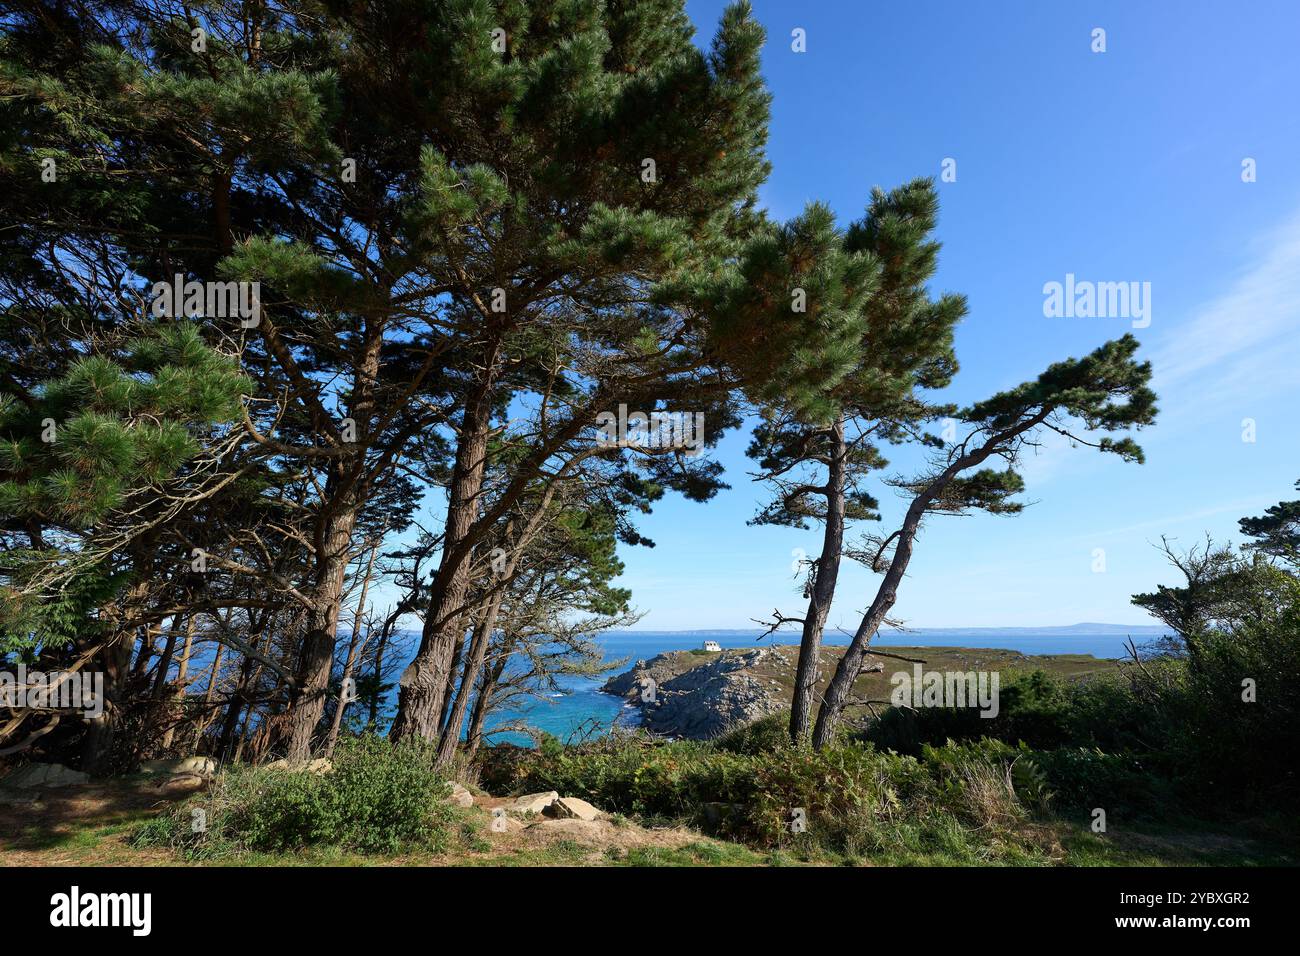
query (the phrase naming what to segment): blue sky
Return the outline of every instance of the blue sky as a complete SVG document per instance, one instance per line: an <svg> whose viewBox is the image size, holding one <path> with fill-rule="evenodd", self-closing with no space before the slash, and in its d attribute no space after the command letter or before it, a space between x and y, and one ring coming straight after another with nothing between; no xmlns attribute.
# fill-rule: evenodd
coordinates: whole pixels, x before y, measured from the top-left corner
<svg viewBox="0 0 1300 956"><path fill-rule="evenodd" d="M890 3L820 0L816 3L756 2L756 15L769 31L763 66L774 100L769 155L774 169L761 197L775 217L789 217L814 198L829 202L844 223L860 216L873 185L892 186L956 160L957 181L941 184L941 261L934 289L967 294L971 311L956 340L962 370L950 394L954 401L972 400L1031 377L1052 361L1082 353L1130 329L1128 318L1044 318L1043 285L1072 273L1082 280L1151 282L1151 325L1135 331L1155 366L1160 422L1139 436L1149 459L1143 466L1050 442L1024 468L1032 507L1019 517L932 518L924 528L895 613L916 627L1065 625L1082 621L1151 623L1128 597L1174 578L1153 545L1163 533L1188 546L1206 533L1235 540L1236 521L1292 494L1300 469L1300 115L1294 100L1300 85L1300 7L1293 3ZM732 432L719 448L732 488L707 505L668 499L640 523L658 548L624 549L625 577L646 629L741 628L779 606L789 614L803 609L790 571L795 548L816 556L820 532L745 526L762 495L746 476L745 434ZM842 575L831 625L853 628L878 579L850 565ZM689 0L701 44L709 42L724 3ZM902 512L899 500L881 488L887 528ZM1091 52L1093 28L1106 30L1106 53ZM1257 182L1242 182L1242 159L1256 161ZM807 51L791 51L793 29L806 30ZM1256 441L1241 440L1246 418L1255 421ZM1097 548L1105 551L1105 572L1092 571ZM897 453L895 467L904 471L915 458Z"/></svg>

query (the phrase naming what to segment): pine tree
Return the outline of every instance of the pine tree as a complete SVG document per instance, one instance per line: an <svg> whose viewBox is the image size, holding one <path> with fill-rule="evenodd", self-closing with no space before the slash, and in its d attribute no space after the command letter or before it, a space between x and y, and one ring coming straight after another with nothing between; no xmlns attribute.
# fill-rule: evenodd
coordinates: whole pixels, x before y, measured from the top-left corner
<svg viewBox="0 0 1300 956"><path fill-rule="evenodd" d="M1132 437L1113 438L1107 433L1142 428L1156 420L1155 395L1149 387L1151 363L1137 361L1138 340L1128 333L1081 358L1054 363L1034 380L971 405L956 414L968 433L936 453L933 468L901 485L912 498L900 527L877 542L870 564L884 576L825 692L814 730L813 745L820 749L834 738L853 685L861 672L867 647L896 601L898 588L912 557L915 540L924 518L930 514L961 514L978 510L996 514L1017 514L1024 506L1013 497L1024 489L1024 481L1014 469L1022 453L1043 432L1056 432L1074 443L1119 456L1123 461L1143 462L1143 452ZM989 460L1002 461L1004 469L983 467Z"/></svg>
<svg viewBox="0 0 1300 956"><path fill-rule="evenodd" d="M152 574L157 560L158 524L212 485L200 462L212 466L251 386L233 358L207 347L192 325L183 323L148 329L115 349L105 348L74 363L66 374L28 391L0 396L0 521L7 534L25 533L29 547L7 551L0 569L0 652L41 647L56 654L66 646L107 674L105 715L92 722L85 759L88 769L102 769L125 705L123 683L132 645L126 636L142 623L141 604L157 583Z"/></svg>
<svg viewBox="0 0 1300 956"><path fill-rule="evenodd" d="M777 610L769 630L794 622L803 629L789 727L796 744L807 736L823 631L835 593L849 523L878 519L876 499L864 488L869 474L886 466L881 444L918 439L920 425L945 410L924 400L922 390L946 386L957 366L952 347L954 326L965 313L965 301L952 294L933 299L925 288L936 267L939 244L929 237L936 225L938 200L931 180L917 180L887 193L875 189L865 216L841 233L826 208L814 204L800 218L774 232L771 243L757 246L745 270L747 279L720 329L723 349L742 370L750 391L762 404L762 418L748 452L760 465L758 476L773 488L774 497L751 523L806 528L811 520L823 523L822 553L809 561L804 591L809 603L803 617L788 617ZM772 289L782 289L805 309L778 299L773 313Z"/></svg>
<svg viewBox="0 0 1300 956"><path fill-rule="evenodd" d="M1300 566L1300 500L1280 502L1276 505L1270 506L1262 516L1242 518L1239 522L1239 529L1242 534L1255 540L1246 544L1248 548L1284 561L1294 566ZM1300 491L1300 482L1296 486Z"/></svg>
<svg viewBox="0 0 1300 956"><path fill-rule="evenodd" d="M763 34L742 3L727 10L709 54L696 50L679 3L560 3L496 13L486 4L467 4L462 19L437 20L444 63L430 81L434 140L423 151L417 249L445 270L457 328L465 328L460 403L443 547L415 660L403 676L394 736L436 736L454 654L466 629L465 608L474 550L543 475L559 475L591 453L597 418L625 404L629 409L703 412L711 442L735 417L728 407L730 385L707 367L707 295L755 221L753 192L763 175L767 104L756 61ZM476 511L496 411L522 399L534 410L525 453L514 463L510 482L481 514ZM706 498L716 487L717 468L676 452L646 459L652 480ZM487 41L497 27L505 31L505 52L496 53Z"/></svg>

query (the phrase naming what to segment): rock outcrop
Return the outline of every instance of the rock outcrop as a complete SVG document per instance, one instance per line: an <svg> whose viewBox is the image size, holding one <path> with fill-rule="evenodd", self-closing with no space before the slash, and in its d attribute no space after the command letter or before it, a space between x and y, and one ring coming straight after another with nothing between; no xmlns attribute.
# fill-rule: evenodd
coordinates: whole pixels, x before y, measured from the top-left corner
<svg viewBox="0 0 1300 956"><path fill-rule="evenodd" d="M191 795L206 790L211 778L202 774L194 772L181 772L169 776L157 785L158 793L173 799Z"/></svg>
<svg viewBox="0 0 1300 956"><path fill-rule="evenodd" d="M90 779L88 774L70 769L60 764L29 763L4 779L4 786L16 789L43 788L54 788L87 783Z"/></svg>
<svg viewBox="0 0 1300 956"><path fill-rule="evenodd" d="M325 758L316 758L303 762L291 762L286 759L282 758L261 765L261 769L275 771L303 772L318 775L324 775L332 772L332 762Z"/></svg>
<svg viewBox="0 0 1300 956"><path fill-rule="evenodd" d="M601 690L624 697L641 710L643 727L656 734L694 739L710 739L733 727L779 711L785 706L773 682L761 680L748 672L757 665L774 663L781 656L768 648L744 651L727 651L698 663L699 658L678 653L660 655L648 661L639 661L632 669L608 680Z"/></svg>
<svg viewBox="0 0 1300 956"><path fill-rule="evenodd" d="M154 774L174 774L191 773L206 777L212 776L216 771L217 767L216 763L212 758L204 756L192 756L183 758L163 759L144 761L140 767L142 772Z"/></svg>
<svg viewBox="0 0 1300 956"><path fill-rule="evenodd" d="M586 801L575 797L560 797L549 805L545 810L546 815L562 819L576 819L586 821L593 821L599 819L603 816L602 811Z"/></svg>
<svg viewBox="0 0 1300 956"><path fill-rule="evenodd" d="M508 808L511 813L526 814L530 813L541 814L560 797L559 793L554 791L524 795L516 798Z"/></svg>

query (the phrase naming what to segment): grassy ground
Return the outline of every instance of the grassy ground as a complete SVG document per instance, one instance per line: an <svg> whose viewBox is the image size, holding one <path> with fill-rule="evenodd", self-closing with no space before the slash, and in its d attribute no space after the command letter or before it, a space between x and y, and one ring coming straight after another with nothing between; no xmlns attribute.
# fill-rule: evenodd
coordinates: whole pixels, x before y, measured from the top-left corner
<svg viewBox="0 0 1300 956"><path fill-rule="evenodd" d="M1297 865L1300 849L1288 841L1282 821L1258 820L1211 826L1197 820L1139 821L1098 836L1083 826L1056 820L1030 825L1012 845L990 846L968 832L898 831L893 845L877 853L853 858L828 854L794 838L787 846L764 852L674 826L650 827L617 817L595 825L577 826L571 821L538 821L522 830L496 834L488 829L489 811L481 806L462 811L458 836L442 854L363 855L326 848L276 854L250 854L199 864L166 849L132 846L131 833L166 805L142 799L138 783L65 788L41 809L26 806L0 816L0 866L173 866L177 865L318 866L925 866L1027 865L1032 866L1168 866Z"/></svg>

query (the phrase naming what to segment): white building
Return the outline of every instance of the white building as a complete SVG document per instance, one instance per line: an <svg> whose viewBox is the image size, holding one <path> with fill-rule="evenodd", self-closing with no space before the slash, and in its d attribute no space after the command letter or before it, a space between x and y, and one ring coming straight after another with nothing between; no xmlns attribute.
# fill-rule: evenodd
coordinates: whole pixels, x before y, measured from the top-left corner
<svg viewBox="0 0 1300 956"><path fill-rule="evenodd" d="M707 652L721 652L721 645L715 640L705 640L703 644L703 650Z"/></svg>

